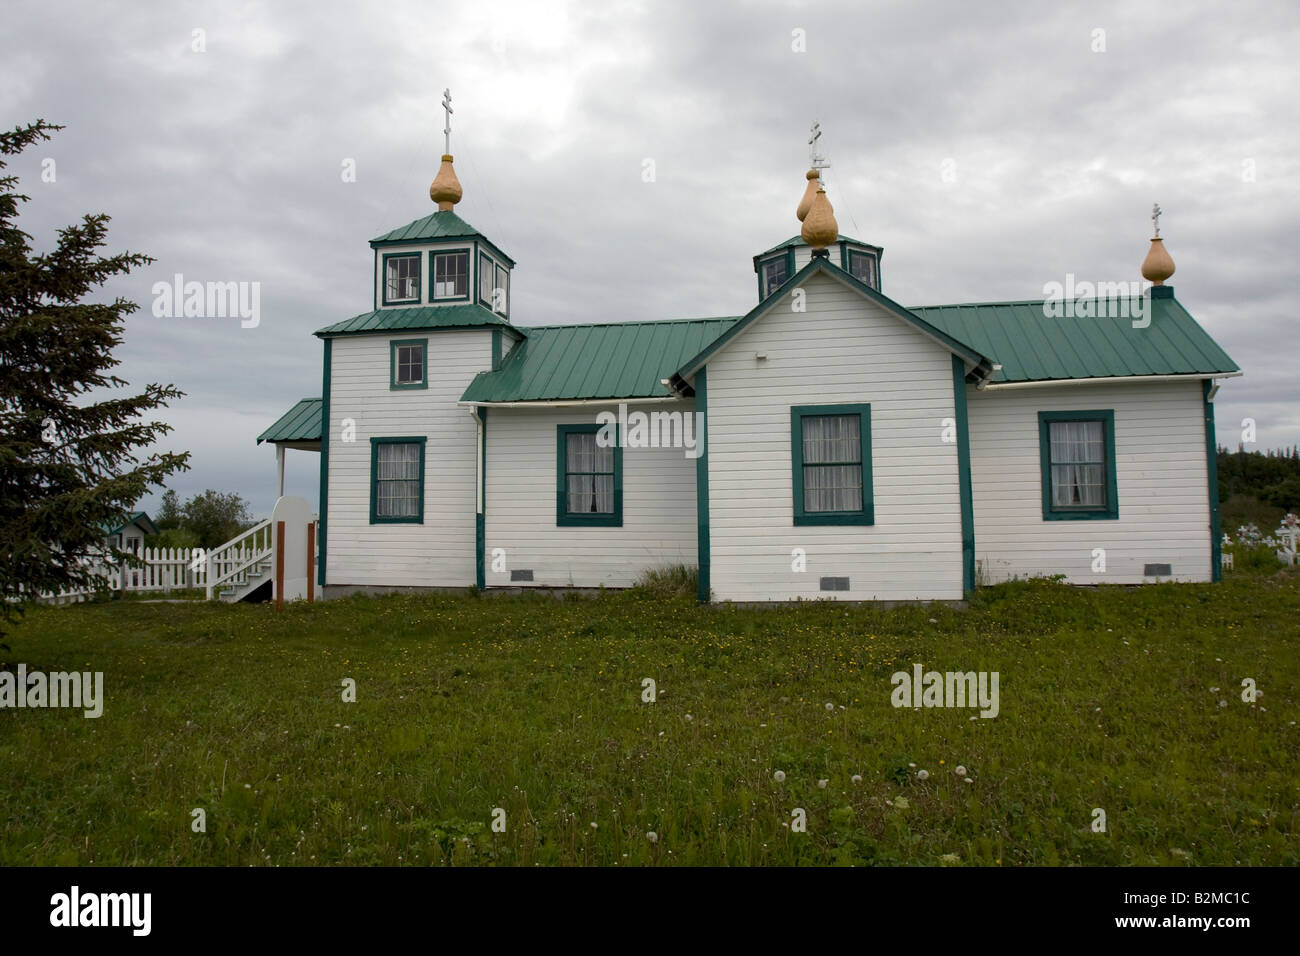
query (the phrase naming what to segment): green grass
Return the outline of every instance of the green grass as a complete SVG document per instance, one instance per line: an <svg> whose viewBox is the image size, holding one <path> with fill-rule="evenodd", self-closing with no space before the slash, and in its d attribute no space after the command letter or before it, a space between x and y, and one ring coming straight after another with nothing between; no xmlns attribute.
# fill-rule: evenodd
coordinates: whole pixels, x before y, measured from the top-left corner
<svg viewBox="0 0 1300 956"><path fill-rule="evenodd" d="M1300 589L1296 573L1230 573L1224 584L1082 589L1031 581L986 589L966 612L937 606L892 609L819 603L772 609L698 608L671 573L667 585L568 601L544 597L399 596L290 607L120 602L32 610L9 637L4 669L104 671L107 703L98 721L67 710L0 710L0 863L7 864L863 864L1296 864ZM892 708L890 675L915 663L939 670L998 670L1002 713L971 721L972 710ZM1246 676L1264 693L1253 707L1239 696ZM807 833L790 831L794 807L807 811ZM1108 832L1092 833L1093 808L1106 810ZM207 811L207 833L190 830L194 808ZM342 679L356 679L357 702L342 702ZM644 677L657 682L657 702L642 702ZM505 833L491 830L493 808L505 809Z"/></svg>

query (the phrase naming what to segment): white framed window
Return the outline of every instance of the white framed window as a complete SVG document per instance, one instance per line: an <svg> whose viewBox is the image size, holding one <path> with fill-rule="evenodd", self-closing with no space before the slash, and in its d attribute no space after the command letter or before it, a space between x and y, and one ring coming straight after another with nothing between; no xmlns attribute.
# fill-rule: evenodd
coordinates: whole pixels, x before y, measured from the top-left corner
<svg viewBox="0 0 1300 956"><path fill-rule="evenodd" d="M874 289L879 289L877 262L875 256L869 253L853 250L848 250L848 270L855 278Z"/></svg>
<svg viewBox="0 0 1300 956"><path fill-rule="evenodd" d="M765 298L777 289L789 278L788 258L784 253L779 256L761 262L760 269L762 284L762 294Z"/></svg>
<svg viewBox="0 0 1300 956"><path fill-rule="evenodd" d="M495 283L493 293L493 310L504 316L508 314L508 270L498 263L495 268Z"/></svg>
<svg viewBox="0 0 1300 956"><path fill-rule="evenodd" d="M485 253L480 253L479 264L479 286L478 295L480 303L490 309L492 308L492 292L495 280L495 264L493 259Z"/></svg>
<svg viewBox="0 0 1300 956"><path fill-rule="evenodd" d="M420 253L384 256L385 285L384 290L384 304L390 304L419 301L420 291Z"/></svg>
<svg viewBox="0 0 1300 956"><path fill-rule="evenodd" d="M433 253L433 285L432 300L463 298L468 298L469 266L469 253L465 251Z"/></svg>

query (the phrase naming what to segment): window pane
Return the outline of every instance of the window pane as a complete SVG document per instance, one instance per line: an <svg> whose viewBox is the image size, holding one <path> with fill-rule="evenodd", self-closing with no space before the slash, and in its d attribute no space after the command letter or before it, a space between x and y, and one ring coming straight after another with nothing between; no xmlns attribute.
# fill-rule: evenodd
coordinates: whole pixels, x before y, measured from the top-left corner
<svg viewBox="0 0 1300 956"><path fill-rule="evenodd" d="M787 280L786 259L784 257L764 263L765 289L765 295L772 292Z"/></svg>
<svg viewBox="0 0 1300 956"><path fill-rule="evenodd" d="M437 254L434 258L434 298L462 297L468 294L468 252Z"/></svg>
<svg viewBox="0 0 1300 956"><path fill-rule="evenodd" d="M874 263L874 257L863 253L849 251L849 261L850 273L857 279L875 288Z"/></svg>
<svg viewBox="0 0 1300 956"><path fill-rule="evenodd" d="M838 416L807 416L802 418L803 458L805 464L852 463L861 464L860 415L842 415Z"/></svg>
<svg viewBox="0 0 1300 956"><path fill-rule="evenodd" d="M497 265L495 273L495 283L494 292L499 291L499 301L494 298L493 308L503 314L507 313L507 304L506 300L507 292L507 271L503 266Z"/></svg>
<svg viewBox="0 0 1300 956"><path fill-rule="evenodd" d="M488 256L480 254L479 277L480 282L479 297L483 302L490 304L492 300L492 291L495 275L493 262Z"/></svg>
<svg viewBox="0 0 1300 956"><path fill-rule="evenodd" d="M403 256L387 260L387 296L391 300L401 300L419 298L419 256Z"/></svg>
<svg viewBox="0 0 1300 956"><path fill-rule="evenodd" d="M423 347L418 345L397 346L397 383L402 384L417 384L423 382Z"/></svg>
<svg viewBox="0 0 1300 956"><path fill-rule="evenodd" d="M1107 503L1107 468L1105 446L1105 425L1101 420L1067 422L1049 422L1049 428L1052 492L1052 499L1054 507L1104 508Z"/></svg>
<svg viewBox="0 0 1300 956"><path fill-rule="evenodd" d="M376 490L376 512L380 517L418 517L419 505L420 444L416 443L383 443L377 447Z"/></svg>
<svg viewBox="0 0 1300 956"><path fill-rule="evenodd" d="M860 511L862 507L862 469L860 465L809 466L804 468L804 509L806 513L823 512L843 512Z"/></svg>
<svg viewBox="0 0 1300 956"><path fill-rule="evenodd" d="M566 510L572 514L614 514L614 476L615 448L598 446L596 433L571 433L566 435L565 458L566 484Z"/></svg>

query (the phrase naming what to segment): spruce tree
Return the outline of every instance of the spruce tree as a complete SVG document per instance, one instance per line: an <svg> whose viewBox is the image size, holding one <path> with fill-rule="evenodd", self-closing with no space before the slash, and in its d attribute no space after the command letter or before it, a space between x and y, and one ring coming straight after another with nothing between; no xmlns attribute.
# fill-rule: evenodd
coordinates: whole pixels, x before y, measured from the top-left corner
<svg viewBox="0 0 1300 956"><path fill-rule="evenodd" d="M91 587L103 581L87 566L102 554L106 529L121 523L139 499L174 473L187 468L188 453L143 453L172 427L145 417L183 394L171 385L148 384L136 394L120 394L130 384L110 372L119 362L112 353L122 343L125 317L138 307L129 300L97 301L97 291L106 281L154 261L142 254L99 255L107 237L108 215L94 213L59 231L52 251L33 254L29 236L16 224L19 208L31 198L17 192L18 176L0 175L0 542L0 626L11 620L36 593ZM0 133L0 172L7 168L10 158L63 127L41 121Z"/></svg>

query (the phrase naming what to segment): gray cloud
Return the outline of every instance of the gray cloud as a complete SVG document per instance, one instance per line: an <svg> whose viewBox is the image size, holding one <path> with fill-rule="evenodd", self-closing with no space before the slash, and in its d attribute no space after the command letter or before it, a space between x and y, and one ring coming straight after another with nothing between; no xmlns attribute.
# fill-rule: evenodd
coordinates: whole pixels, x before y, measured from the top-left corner
<svg viewBox="0 0 1300 956"><path fill-rule="evenodd" d="M456 104L452 145L466 197L457 210L518 260L512 309L519 325L741 314L756 301L751 256L796 233L809 123L821 120L831 161L828 189L843 231L885 247L884 291L905 304L1035 298L1050 279L1134 279L1148 244L1150 203L1160 200L1179 298L1248 373L1224 384L1218 398L1219 440L1235 447L1241 418L1257 418L1261 446L1300 443L1300 392L1291 345L1290 270L1297 251L1297 69L1290 54L1300 37L1300 9L1278 3L1099 4L971 3L664 4L394 3L364 10L350 4L8 4L0 49L0 120L8 127L42 116L69 128L13 165L31 197L21 224L46 248L58 227L94 210L112 213L111 248L147 252L159 261L109 289L142 303L129 323L120 372L134 383L172 381L188 393L166 415L177 428L167 446L194 451L194 469L173 482L183 496L206 487L240 491L265 513L273 500L274 454L252 440L297 398L320 393L320 344L310 332L371 307L369 238L430 212L427 189L442 148L439 92L450 85ZM149 314L150 286L179 272L192 279L261 282L262 326L245 330L233 319L158 319ZM290 452L289 488L315 500L315 456ZM58 182L40 183L40 159L57 159ZM192 30L206 30L206 53L192 52ZM805 30L807 52L792 51L792 30ZM344 184L339 172L354 159L358 181ZM1092 52L1094 29L1105 30L1106 52ZM644 161L654 160L655 182L642 182Z"/></svg>

